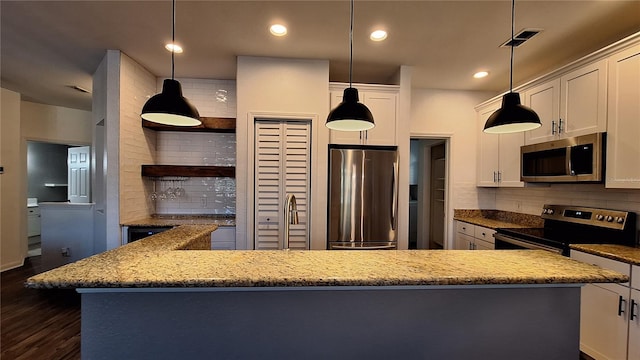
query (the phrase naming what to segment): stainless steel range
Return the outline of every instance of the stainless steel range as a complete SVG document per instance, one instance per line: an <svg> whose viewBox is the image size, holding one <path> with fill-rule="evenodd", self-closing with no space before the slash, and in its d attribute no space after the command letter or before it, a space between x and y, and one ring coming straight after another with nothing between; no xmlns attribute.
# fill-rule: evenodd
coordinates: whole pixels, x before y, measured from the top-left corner
<svg viewBox="0 0 640 360"><path fill-rule="evenodd" d="M636 214L631 212L576 206L554 205L544 205L541 216L544 220L544 228L499 228L494 235L496 249L541 249L555 252L569 257L569 244L585 244L589 243L608 244L618 244L632 246L636 245Z"/></svg>

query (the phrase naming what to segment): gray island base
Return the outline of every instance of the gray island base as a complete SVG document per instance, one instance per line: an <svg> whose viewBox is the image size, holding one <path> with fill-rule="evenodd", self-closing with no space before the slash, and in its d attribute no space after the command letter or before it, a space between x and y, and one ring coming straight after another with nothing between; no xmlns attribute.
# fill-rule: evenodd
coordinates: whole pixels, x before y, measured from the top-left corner
<svg viewBox="0 0 640 360"><path fill-rule="evenodd" d="M546 285L448 286L410 286L227 288L134 288L78 289L82 297L82 359L369 359L531 359L579 359L579 318L580 286L574 283L570 286Z"/></svg>

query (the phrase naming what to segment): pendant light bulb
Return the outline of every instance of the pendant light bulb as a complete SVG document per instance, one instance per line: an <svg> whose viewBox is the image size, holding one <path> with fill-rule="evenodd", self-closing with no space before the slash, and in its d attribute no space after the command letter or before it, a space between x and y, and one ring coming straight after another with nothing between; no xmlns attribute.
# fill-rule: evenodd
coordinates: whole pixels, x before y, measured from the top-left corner
<svg viewBox="0 0 640 360"><path fill-rule="evenodd" d="M182 95L182 89L180 83L174 79L175 67L175 52L171 52L171 57L171 79L164 79L162 92L151 97L144 105L141 112L141 118L145 120L165 125L176 126L196 126L201 124L199 113L197 109ZM172 1L172 44L175 44L175 17L176 0Z"/></svg>
<svg viewBox="0 0 640 360"><path fill-rule="evenodd" d="M515 0L512 0L511 15L511 31L510 54L510 81L509 92L503 96L501 108L495 111L487 120L484 127L484 132L494 134L519 132L532 130L541 126L541 122L539 117L533 110L521 104L519 93L513 91L513 69L514 47L515 9Z"/></svg>
<svg viewBox="0 0 640 360"><path fill-rule="evenodd" d="M326 127L333 130L346 131L362 131L372 129L375 125L372 113L365 105L359 102L358 90L352 87L353 51L353 33L354 11L354 0L350 1L350 31L349 35L350 45L349 76L349 87L344 90L343 101L329 113L326 123Z"/></svg>

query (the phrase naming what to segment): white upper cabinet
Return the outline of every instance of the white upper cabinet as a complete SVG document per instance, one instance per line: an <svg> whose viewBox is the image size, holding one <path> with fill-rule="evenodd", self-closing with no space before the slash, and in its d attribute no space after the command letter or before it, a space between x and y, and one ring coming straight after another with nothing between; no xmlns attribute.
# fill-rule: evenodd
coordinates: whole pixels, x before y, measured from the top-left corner
<svg viewBox="0 0 640 360"><path fill-rule="evenodd" d="M607 115L607 60L604 59L569 72L560 77L528 89L524 91L524 104L532 108L540 117L543 125L539 128L525 133L525 144L532 144L556 139L606 131Z"/></svg>
<svg viewBox="0 0 640 360"><path fill-rule="evenodd" d="M488 134L483 132L484 125L489 116L501 106L501 101L495 101L478 109L478 126L479 138L477 156L477 186L482 187L523 187L524 183L520 181L520 148L524 143L524 137L523 133L504 134Z"/></svg>
<svg viewBox="0 0 640 360"><path fill-rule="evenodd" d="M525 133L525 140L526 144L530 144L543 142L555 139L558 135L557 131L558 123L560 116L560 79L556 79L534 87L524 92L522 101L527 106L533 109L538 115L541 121L542 126L534 130L529 131Z"/></svg>
<svg viewBox="0 0 640 360"><path fill-rule="evenodd" d="M396 123L398 115L398 97L399 87L382 85L376 86L354 84L353 86L358 89L360 102L366 105L372 113L375 123L375 127L371 130L359 132L331 130L330 141L333 144L347 144L388 145L397 145L396 136ZM344 89L349 85L345 84L332 84L330 88L330 94L331 98L330 105L332 110L342 102Z"/></svg>
<svg viewBox="0 0 640 360"><path fill-rule="evenodd" d="M640 162L639 158L640 152L640 45L636 45L628 49L611 56L609 60L609 95L608 110L606 176L605 184L607 188L640 188Z"/></svg>

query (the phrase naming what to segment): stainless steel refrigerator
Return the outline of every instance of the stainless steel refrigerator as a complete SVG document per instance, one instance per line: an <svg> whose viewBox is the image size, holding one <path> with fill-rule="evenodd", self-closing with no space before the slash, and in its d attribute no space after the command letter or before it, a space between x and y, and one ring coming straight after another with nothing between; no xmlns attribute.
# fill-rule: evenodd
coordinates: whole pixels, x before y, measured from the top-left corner
<svg viewBox="0 0 640 360"><path fill-rule="evenodd" d="M395 249L397 245L398 164L397 146L373 146L329 145L329 171L328 236L327 249Z"/></svg>

